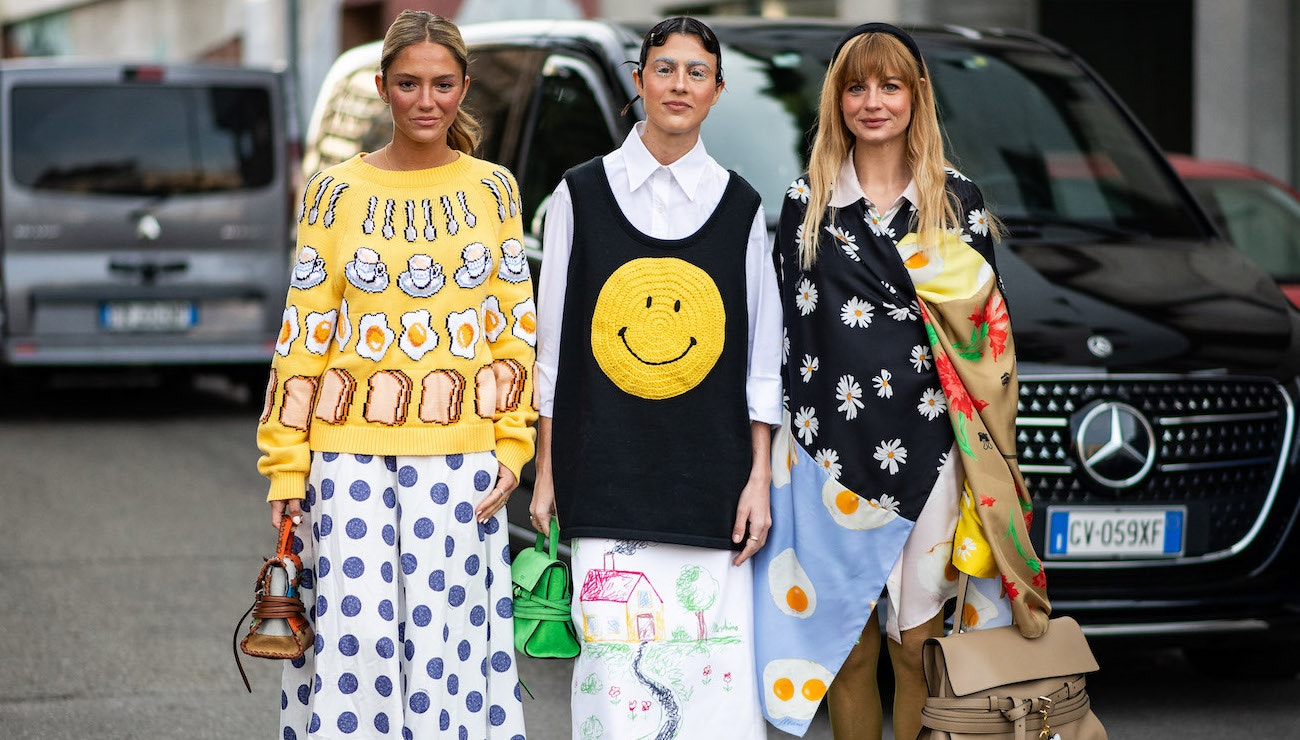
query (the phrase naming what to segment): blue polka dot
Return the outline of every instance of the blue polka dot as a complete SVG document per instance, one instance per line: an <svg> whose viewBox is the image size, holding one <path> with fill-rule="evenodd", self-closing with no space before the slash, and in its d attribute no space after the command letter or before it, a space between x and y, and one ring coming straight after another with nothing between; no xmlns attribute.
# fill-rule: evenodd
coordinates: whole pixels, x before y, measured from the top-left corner
<svg viewBox="0 0 1300 740"><path fill-rule="evenodd" d="M368 500L371 494L371 490L369 484L362 480L356 480L349 486L349 493L352 498L358 502Z"/></svg>
<svg viewBox="0 0 1300 740"><path fill-rule="evenodd" d="M470 621L473 626L482 626L486 619L486 611L482 605L476 605L471 609L470 616Z"/></svg>
<svg viewBox="0 0 1300 740"><path fill-rule="evenodd" d="M404 652L405 656L408 661L413 659L415 651L415 646L412 640L406 640L404 647Z"/></svg>
<svg viewBox="0 0 1300 740"><path fill-rule="evenodd" d="M447 710L443 709L440 714L439 726L441 731L445 731L449 729L450 725L450 716Z"/></svg>
<svg viewBox="0 0 1300 740"><path fill-rule="evenodd" d="M288 697L285 692L281 691L281 710L287 709L288 705Z"/></svg>
<svg viewBox="0 0 1300 740"><path fill-rule="evenodd" d="M468 640L462 640L458 646L458 657L462 662L468 660L471 654L471 646Z"/></svg>
<svg viewBox="0 0 1300 740"><path fill-rule="evenodd" d="M317 569L319 576L323 578L327 576L331 570L332 565L329 559L324 556L318 557Z"/></svg>
<svg viewBox="0 0 1300 740"><path fill-rule="evenodd" d="M512 556L510 550L510 545L505 545L502 550L502 559L508 566L512 561Z"/></svg>
<svg viewBox="0 0 1300 740"><path fill-rule="evenodd" d="M308 727L309 733L314 733L319 731L321 725L321 721L319 715L313 712Z"/></svg>
<svg viewBox="0 0 1300 740"><path fill-rule="evenodd" d="M426 668L428 675L435 680L443 678L444 668L444 663L442 659L435 657L428 661Z"/></svg>
<svg viewBox="0 0 1300 740"><path fill-rule="evenodd" d="M350 519L346 526L346 530L347 534L350 538L355 540L363 538L367 532L367 526L364 520L357 518Z"/></svg>
<svg viewBox="0 0 1300 740"><path fill-rule="evenodd" d="M495 517L489 519L483 526L484 529L489 535L496 534L500 527L497 517Z"/></svg>
<svg viewBox="0 0 1300 740"><path fill-rule="evenodd" d="M392 658L395 653L395 647L391 638L383 637L376 642L376 652L381 658L388 659Z"/></svg>
<svg viewBox="0 0 1300 740"><path fill-rule="evenodd" d="M330 500L334 494L335 485L333 479L326 479L322 481L321 486L320 496L322 500Z"/></svg>
<svg viewBox="0 0 1300 740"><path fill-rule="evenodd" d="M455 541L452 536L448 535L445 539L444 548L446 557L451 558L455 550Z"/></svg>
<svg viewBox="0 0 1300 740"><path fill-rule="evenodd" d="M413 553L404 553L401 557L401 564L403 573L409 576L414 573L418 566L418 560Z"/></svg>
<svg viewBox="0 0 1300 740"><path fill-rule="evenodd" d="M362 606L360 599L353 595L347 595L340 604L340 610L345 616L354 617L361 612Z"/></svg>
<svg viewBox="0 0 1300 740"><path fill-rule="evenodd" d="M301 555L302 552L305 545L304 541L299 536L295 535L293 536L291 546L291 552Z"/></svg>
<svg viewBox="0 0 1300 740"><path fill-rule="evenodd" d="M420 539L428 539L434 534L434 525L431 519L426 517L422 517L415 522L413 529L415 536Z"/></svg>
<svg viewBox="0 0 1300 740"><path fill-rule="evenodd" d="M450 494L449 487L444 483L440 482L433 485L430 491L430 495L433 502L440 505L445 504L449 501Z"/></svg>
<svg viewBox="0 0 1300 740"><path fill-rule="evenodd" d="M344 712L340 714L337 723L338 729L345 734L350 734L355 732L358 727L358 720L356 715L351 712Z"/></svg>
<svg viewBox="0 0 1300 740"><path fill-rule="evenodd" d="M445 573L441 570L435 570L430 575L428 581L429 586L432 591L439 592L443 591L445 587Z"/></svg>
<svg viewBox="0 0 1300 740"><path fill-rule="evenodd" d="M409 702L410 707L415 713L420 714L427 712L430 707L430 700L427 692L419 691L411 696Z"/></svg>
<svg viewBox="0 0 1300 740"><path fill-rule="evenodd" d="M485 657L480 664L480 672L482 676L487 677L488 673L488 661Z"/></svg>
<svg viewBox="0 0 1300 740"><path fill-rule="evenodd" d="M483 704L483 695L476 691L471 691L466 696L466 707L471 712L478 712L482 710Z"/></svg>
<svg viewBox="0 0 1300 740"><path fill-rule="evenodd" d="M312 693L319 694L323 686L322 677L317 673L314 677L314 689Z"/></svg>
<svg viewBox="0 0 1300 740"><path fill-rule="evenodd" d="M414 467L410 466L404 466L397 472L399 484L404 487L413 487L418 481L418 474Z"/></svg>
<svg viewBox="0 0 1300 740"><path fill-rule="evenodd" d="M457 504L454 510L455 518L462 523L468 523L474 518L474 510L472 505L468 502L462 502Z"/></svg>
<svg viewBox="0 0 1300 740"><path fill-rule="evenodd" d="M339 639L339 649L342 654L350 657L356 655L359 650L359 641L355 636L348 634Z"/></svg>
<svg viewBox="0 0 1300 740"><path fill-rule="evenodd" d="M322 459L327 462L332 462L338 458L340 454L333 452L322 452Z"/></svg>
<svg viewBox="0 0 1300 740"><path fill-rule="evenodd" d="M300 585L301 589L308 590L313 589L315 584L315 576L313 570L309 568L305 568L302 573L300 579Z"/></svg>
<svg viewBox="0 0 1300 740"><path fill-rule="evenodd" d="M375 690L382 696L387 697L391 695L393 688L392 680L385 676L379 676L375 682Z"/></svg>
<svg viewBox="0 0 1300 740"><path fill-rule="evenodd" d="M398 641L405 641L405 632L406 624L404 620L398 624Z"/></svg>
<svg viewBox="0 0 1300 740"><path fill-rule="evenodd" d="M499 726L505 723L506 717L506 712L500 705L492 705L489 710L489 721L492 726Z"/></svg>
<svg viewBox="0 0 1300 740"><path fill-rule="evenodd" d="M378 609L378 614L386 621L392 621L394 618L394 607L391 600L385 599L380 602ZM382 639L386 640L389 638L384 638Z"/></svg>
<svg viewBox="0 0 1300 740"><path fill-rule="evenodd" d="M386 734L389 732L390 726L388 716L384 713L379 713L374 720L374 725L376 730L381 733Z"/></svg>
<svg viewBox="0 0 1300 740"><path fill-rule="evenodd" d="M333 518L326 514L321 516L319 526L319 536L322 538L329 536L333 528Z"/></svg>
<svg viewBox="0 0 1300 740"><path fill-rule="evenodd" d="M292 728L284 727L282 736L283 740L296 740L297 738L296 732Z"/></svg>
<svg viewBox="0 0 1300 740"><path fill-rule="evenodd" d="M393 509L396 505L396 495L395 491L391 486L385 489L382 495L382 499L385 505L389 509Z"/></svg>
<svg viewBox="0 0 1300 740"><path fill-rule="evenodd" d="M305 655L294 659L290 661L291 665L295 668L301 669L306 663L306 659Z"/></svg>
<svg viewBox="0 0 1300 740"><path fill-rule="evenodd" d="M402 735L403 740L414 740L414 736L412 730L403 726ZM511 740L515 740L513 737Z"/></svg>
<svg viewBox="0 0 1300 740"><path fill-rule="evenodd" d="M386 545L393 546L396 540L396 530L391 524L385 524L381 531L381 535L383 540Z"/></svg>
<svg viewBox="0 0 1300 740"><path fill-rule="evenodd" d="M451 695L457 695L459 690L459 678L457 674L451 673L446 678L447 692Z"/></svg>
<svg viewBox="0 0 1300 740"><path fill-rule="evenodd" d="M520 688L520 684L521 683L517 682L514 688L513 695L517 702L522 702L522 697ZM521 736L516 736L516 738L512 738L512 740L523 740Z"/></svg>
<svg viewBox="0 0 1300 740"><path fill-rule="evenodd" d="M513 661L509 654L503 651L499 651L494 653L491 660L491 664L494 671L501 673L508 671Z"/></svg>
<svg viewBox="0 0 1300 740"><path fill-rule="evenodd" d="M513 605L510 598L501 598L496 605L496 613L503 618L511 618L513 615Z"/></svg>
<svg viewBox="0 0 1300 740"><path fill-rule="evenodd" d="M359 463L364 465L369 463L373 460L373 455L365 454L355 454L354 459Z"/></svg>
<svg viewBox="0 0 1300 740"><path fill-rule="evenodd" d="M457 607L463 604L466 599L466 592L464 588L458 585L450 587L448 595L448 600L451 606Z"/></svg>
<svg viewBox="0 0 1300 740"><path fill-rule="evenodd" d="M449 637L450 633L449 629L449 625L444 625L443 630L442 638L445 643L449 641Z"/></svg>
<svg viewBox="0 0 1300 740"><path fill-rule="evenodd" d="M343 564L343 573L348 577L353 579L361 577L364 574L365 568L364 562L358 557L353 556L346 559Z"/></svg>
<svg viewBox="0 0 1300 740"><path fill-rule="evenodd" d="M297 698L302 705L307 706L311 692L310 687L306 684L300 684L296 692Z"/></svg>
<svg viewBox="0 0 1300 740"><path fill-rule="evenodd" d="M471 554L466 558L465 565L465 570L468 575L472 576L478 573L480 566L480 561L479 556L475 554Z"/></svg>
<svg viewBox="0 0 1300 740"><path fill-rule="evenodd" d="M355 675L351 673L344 673L339 677L338 686L341 693L348 695L355 693L359 687L359 682Z"/></svg>
<svg viewBox="0 0 1300 740"><path fill-rule="evenodd" d="M468 740L469 736L468 730L463 724L459 728L458 740Z"/></svg>
<svg viewBox="0 0 1300 740"><path fill-rule="evenodd" d="M392 564L388 562L384 562L380 568L380 573L383 580L387 583L392 583L394 577Z"/></svg>
<svg viewBox="0 0 1300 740"><path fill-rule="evenodd" d="M426 605L419 605L412 611L412 619L415 624L420 627L426 627L432 620L432 612Z"/></svg>
<svg viewBox="0 0 1300 740"><path fill-rule="evenodd" d="M474 475L474 480L473 480L475 489L480 492L486 491L492 485L492 476L486 470L479 470Z"/></svg>
<svg viewBox="0 0 1300 740"><path fill-rule="evenodd" d="M458 470L463 464L464 458L463 454L452 454L446 456L446 461L449 468L453 470Z"/></svg>
<svg viewBox="0 0 1300 740"><path fill-rule="evenodd" d="M317 616L324 616L328 611L328 603L327 598L323 595L318 595L316 601Z"/></svg>

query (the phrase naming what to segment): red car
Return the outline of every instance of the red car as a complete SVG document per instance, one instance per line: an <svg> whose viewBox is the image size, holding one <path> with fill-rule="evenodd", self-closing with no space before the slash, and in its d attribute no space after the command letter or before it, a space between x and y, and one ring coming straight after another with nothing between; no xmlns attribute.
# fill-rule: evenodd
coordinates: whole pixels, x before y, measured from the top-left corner
<svg viewBox="0 0 1300 740"><path fill-rule="evenodd" d="M1273 276L1293 304L1300 306L1300 192L1268 174L1248 166L1232 162L1204 160L1175 154L1167 156L1175 169L1227 238Z"/></svg>

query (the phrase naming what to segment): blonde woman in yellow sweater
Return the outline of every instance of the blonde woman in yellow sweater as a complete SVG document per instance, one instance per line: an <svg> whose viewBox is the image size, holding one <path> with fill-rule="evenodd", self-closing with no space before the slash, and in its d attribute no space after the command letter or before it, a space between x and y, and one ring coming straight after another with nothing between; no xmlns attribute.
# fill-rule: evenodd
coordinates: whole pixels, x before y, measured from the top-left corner
<svg viewBox="0 0 1300 740"><path fill-rule="evenodd" d="M472 157L481 129L460 106L469 84L466 47L455 25L437 15L409 10L400 14L386 34L376 86L393 114L394 136L386 146L313 175L306 187L299 216L299 245L258 435L261 472L270 478L271 523L293 516L305 571L302 590L316 634L316 648L286 666L281 701L282 738L335 735L522 739L525 731L512 642L510 583L504 506L534 448L532 382L536 325L530 272L522 250L518 187L507 169Z"/></svg>

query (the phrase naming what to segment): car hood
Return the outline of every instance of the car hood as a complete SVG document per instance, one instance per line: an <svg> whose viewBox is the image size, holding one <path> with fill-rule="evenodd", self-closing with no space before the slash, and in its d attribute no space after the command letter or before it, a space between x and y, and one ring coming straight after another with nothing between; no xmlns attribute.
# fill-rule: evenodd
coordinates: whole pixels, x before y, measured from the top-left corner
<svg viewBox="0 0 1300 740"><path fill-rule="evenodd" d="M1099 243L1009 239L998 247L997 259L1016 333L1017 359L1022 362L1133 372L1212 371L1268 375L1287 380L1300 372L1300 313L1288 303L1272 279L1230 245L1220 241L1154 240Z"/></svg>

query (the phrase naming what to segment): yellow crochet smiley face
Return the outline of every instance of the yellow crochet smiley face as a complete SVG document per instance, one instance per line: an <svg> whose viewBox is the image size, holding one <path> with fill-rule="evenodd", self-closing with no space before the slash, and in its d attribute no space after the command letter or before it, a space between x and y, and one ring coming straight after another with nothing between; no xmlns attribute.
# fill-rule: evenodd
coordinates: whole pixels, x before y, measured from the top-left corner
<svg viewBox="0 0 1300 740"><path fill-rule="evenodd" d="M601 369L620 389L634 396L654 400L670 398L691 390L705 378L720 356L724 345L725 312L719 290L708 274L698 267L678 258L636 258L617 269L606 281L597 299L592 320L592 351Z"/></svg>

